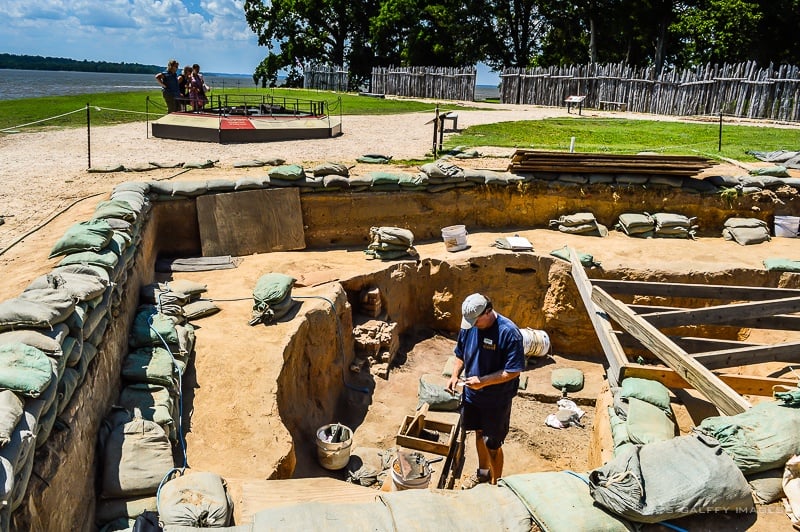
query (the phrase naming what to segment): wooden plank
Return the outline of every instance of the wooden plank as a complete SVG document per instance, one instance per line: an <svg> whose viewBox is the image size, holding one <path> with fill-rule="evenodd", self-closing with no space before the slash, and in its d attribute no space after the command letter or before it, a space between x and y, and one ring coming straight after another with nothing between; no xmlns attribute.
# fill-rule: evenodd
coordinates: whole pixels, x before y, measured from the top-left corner
<svg viewBox="0 0 800 532"><path fill-rule="evenodd" d="M641 316L656 328L666 328L685 325L704 324L728 324L731 319L748 319L768 317L778 314L796 312L800 311L800 297L791 297L781 299L712 306L695 309L684 309L659 312L648 314Z"/></svg>
<svg viewBox="0 0 800 532"><path fill-rule="evenodd" d="M668 336L668 338L695 357L694 353L727 349L736 349L755 346L761 346L764 344L757 344L732 340L719 339L713 338L690 337L676 336ZM622 347L641 348L642 344L636 338L629 334L622 331L615 331Z"/></svg>
<svg viewBox="0 0 800 532"><path fill-rule="evenodd" d="M612 295L648 295L666 297L701 298L736 301L737 300L748 301L776 299L800 296L800 290L779 288L723 285L714 285L634 281L616 280L598 280L593 280L593 285L603 289Z"/></svg>
<svg viewBox="0 0 800 532"><path fill-rule="evenodd" d="M714 369L747 365L769 362L800 362L800 342L751 346L696 353L691 356L708 369Z"/></svg>
<svg viewBox="0 0 800 532"><path fill-rule="evenodd" d="M296 187L279 188L245 191L232 193L203 195L196 199L201 248L204 256L232 255L239 256L275 251L299 250L305 248L304 233L299 191Z"/></svg>
<svg viewBox="0 0 800 532"><path fill-rule="evenodd" d="M613 396L606 381L602 386L599 394L596 400L592 434L590 442L587 463L587 470L598 468L612 459L614 446L613 441L608 410L613 404Z"/></svg>
<svg viewBox="0 0 800 532"><path fill-rule="evenodd" d="M405 434L411 437L419 437L419 436L425 425L425 416L427 415L430 405L426 401L415 414L409 424Z"/></svg>
<svg viewBox="0 0 800 532"><path fill-rule="evenodd" d="M618 386L620 379L620 368L628 362L627 357L616 336L607 315L599 311L591 299L592 285L578 257L577 253L573 248L569 247L572 270L572 276L602 347L610 368L607 372L608 380L611 386Z"/></svg>
<svg viewBox="0 0 800 532"><path fill-rule="evenodd" d="M748 402L710 371L692 358L688 354L649 323L629 310L624 304L613 298L600 288L593 287L591 299L626 330L634 336L668 366L678 373L697 390L702 393L723 413L732 415L743 412L751 406Z"/></svg>
<svg viewBox="0 0 800 532"><path fill-rule="evenodd" d="M735 327L742 327L756 329L785 330L783 331L800 331L800 316L796 315L782 314L755 318L739 317L733 316L725 324L716 324ZM679 307L673 307L650 305L629 305L629 308L640 316L644 316L661 312L681 310Z"/></svg>
<svg viewBox="0 0 800 532"><path fill-rule="evenodd" d="M773 391L773 386L780 385L797 387L797 380L721 373L718 378L740 394L770 397ZM623 367L621 372L624 378L635 377L657 380L669 388L694 388L687 381L670 368L635 364L631 363Z"/></svg>
<svg viewBox="0 0 800 532"><path fill-rule="evenodd" d="M251 522L254 514L264 509L307 502L334 503L339 504L373 502L378 494L374 489L325 477L281 480L263 480L247 479L242 481L242 522Z"/></svg>

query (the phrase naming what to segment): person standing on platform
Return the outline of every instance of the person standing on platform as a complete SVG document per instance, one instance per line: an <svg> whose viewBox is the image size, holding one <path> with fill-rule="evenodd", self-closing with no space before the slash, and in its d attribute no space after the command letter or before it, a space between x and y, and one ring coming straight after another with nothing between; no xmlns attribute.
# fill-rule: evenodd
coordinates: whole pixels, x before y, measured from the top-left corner
<svg viewBox="0 0 800 532"><path fill-rule="evenodd" d="M163 72L156 74L156 78L162 88L162 95L166 104L168 113L180 111L180 98L181 96L178 77L177 73L179 65L178 61L174 59L170 59L167 65L167 70Z"/></svg>
<svg viewBox="0 0 800 532"><path fill-rule="evenodd" d="M478 472L461 482L462 489L468 489L485 482L496 484L502 473L504 462L502 446L510 428L511 405L519 384L519 375L525 367L525 362L522 334L515 323L493 310L492 302L484 295L477 293L467 296L462 305L462 323L454 353L456 357L452 375L447 387L454 394L463 369L464 375L462 414L463 428L468 431L474 430L478 462Z"/></svg>
<svg viewBox="0 0 800 532"><path fill-rule="evenodd" d="M191 82L192 72L192 67L187 65L183 69L182 74L178 77L179 85L179 89L181 94L180 107L182 111L186 111L188 107L190 99L189 98L189 86Z"/></svg>
<svg viewBox="0 0 800 532"><path fill-rule="evenodd" d="M192 67L192 77L189 86L189 95L193 111L200 111L208 102L206 93L209 89L205 83L203 75L200 72L200 68L199 64L194 64Z"/></svg>

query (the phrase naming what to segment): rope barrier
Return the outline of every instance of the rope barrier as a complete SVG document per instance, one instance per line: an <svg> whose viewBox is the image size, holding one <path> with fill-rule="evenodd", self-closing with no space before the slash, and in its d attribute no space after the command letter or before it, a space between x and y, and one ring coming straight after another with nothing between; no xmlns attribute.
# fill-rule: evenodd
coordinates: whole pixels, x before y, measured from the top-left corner
<svg viewBox="0 0 800 532"><path fill-rule="evenodd" d="M123 109L110 108L94 106L95 110L99 111L103 110L110 111L128 113L133 114L154 115L158 115L161 113L152 113L140 111L125 110Z"/></svg>
<svg viewBox="0 0 800 532"><path fill-rule="evenodd" d="M80 112L85 112L85 108L81 108L79 109L62 114L23 124L6 128L0 129L0 132L5 132L10 131L15 129L37 124L56 119L71 115Z"/></svg>

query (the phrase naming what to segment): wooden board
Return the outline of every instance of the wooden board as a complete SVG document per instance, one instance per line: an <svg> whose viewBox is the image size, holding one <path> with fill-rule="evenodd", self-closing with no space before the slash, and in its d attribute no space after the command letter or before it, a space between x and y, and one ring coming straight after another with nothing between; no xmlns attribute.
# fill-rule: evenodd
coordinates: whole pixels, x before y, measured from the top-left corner
<svg viewBox="0 0 800 532"><path fill-rule="evenodd" d="M727 374L718 374L719 378L739 394L771 397L773 393L773 386L780 385L792 387L797 386L797 379L793 379ZM693 388L690 384L673 370L665 367L647 366L631 363L622 368L623 378L635 377L659 381L669 388Z"/></svg>
<svg viewBox="0 0 800 532"><path fill-rule="evenodd" d="M667 297L703 298L725 300L747 300L751 301L787 298L800 296L800 290L796 289L726 285L711 285L684 283L674 283L616 280L594 279L591 284L603 289L613 295L647 295Z"/></svg>
<svg viewBox="0 0 800 532"><path fill-rule="evenodd" d="M734 415L743 412L751 407L750 403L709 370L696 361L687 353L652 325L632 312L627 306L612 297L600 288L594 287L591 296L593 302L606 312L629 333L635 337L661 360L711 401L723 414Z"/></svg>
<svg viewBox="0 0 800 532"><path fill-rule="evenodd" d="M232 193L203 195L197 198L197 211L202 253L206 256L228 255L239 256L276 251L284 251L304 249L305 245L302 215L298 188L293 187L236 192Z"/></svg>
<svg viewBox="0 0 800 532"><path fill-rule="evenodd" d="M278 480L264 480L246 479L241 481L241 514L243 523L252 522L254 514L267 508L307 502L335 503L337 504L373 502L378 494L374 489L330 478L315 478ZM237 484L235 479L231 482Z"/></svg>

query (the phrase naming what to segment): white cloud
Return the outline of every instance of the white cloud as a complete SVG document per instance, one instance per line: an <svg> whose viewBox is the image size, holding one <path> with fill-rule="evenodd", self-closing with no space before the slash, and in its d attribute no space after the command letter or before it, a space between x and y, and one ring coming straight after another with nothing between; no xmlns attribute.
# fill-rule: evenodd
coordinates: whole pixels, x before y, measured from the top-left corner
<svg viewBox="0 0 800 532"><path fill-rule="evenodd" d="M200 63L205 71L250 74L267 53L266 49L257 47L256 37L246 24L242 0L181 1L177 0L6 0L3 30L0 34L0 49L7 53L117 62L140 63L162 65L173 56L183 63Z"/></svg>

